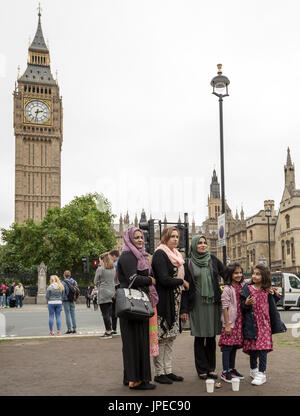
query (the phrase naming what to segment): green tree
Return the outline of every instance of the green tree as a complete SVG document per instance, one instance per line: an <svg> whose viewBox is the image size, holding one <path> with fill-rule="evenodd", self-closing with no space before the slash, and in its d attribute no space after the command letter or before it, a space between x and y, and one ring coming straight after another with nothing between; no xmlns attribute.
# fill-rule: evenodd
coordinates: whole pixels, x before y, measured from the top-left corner
<svg viewBox="0 0 300 416"><path fill-rule="evenodd" d="M23 224L13 223L9 230L1 229L3 244L0 254L3 271L10 272L35 270L42 261L47 265L49 273L58 273L66 269L77 271L82 271L82 257L98 257L99 253L112 249L116 244L114 232L112 224L114 216L111 211L110 203L100 194L96 193L78 197L62 208L56 207L49 208L46 215L40 223L32 220L27 220Z"/></svg>

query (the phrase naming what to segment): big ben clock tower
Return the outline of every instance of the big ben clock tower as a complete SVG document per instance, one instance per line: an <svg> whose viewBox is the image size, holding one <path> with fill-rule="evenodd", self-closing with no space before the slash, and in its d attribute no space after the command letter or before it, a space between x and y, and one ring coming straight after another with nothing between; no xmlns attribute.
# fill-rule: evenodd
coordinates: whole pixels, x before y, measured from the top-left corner
<svg viewBox="0 0 300 416"><path fill-rule="evenodd" d="M18 78L14 94L14 122L15 144L15 222L21 223L30 218L39 222L45 215L50 206L60 206L61 200L61 151L63 138L62 113L62 100L59 93L59 86L53 78L50 68L50 58L49 51L43 36L41 24L41 11L39 7L37 32L28 50L28 60L27 67L23 75Z"/></svg>

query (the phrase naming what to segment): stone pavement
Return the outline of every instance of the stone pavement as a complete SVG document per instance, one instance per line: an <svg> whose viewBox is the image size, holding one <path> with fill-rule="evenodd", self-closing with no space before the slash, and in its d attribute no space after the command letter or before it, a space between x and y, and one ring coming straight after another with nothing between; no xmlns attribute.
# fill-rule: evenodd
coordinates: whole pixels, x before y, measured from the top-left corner
<svg viewBox="0 0 300 416"><path fill-rule="evenodd" d="M122 385L122 373L121 336L116 336L111 339L101 339L97 336L83 337L70 335L21 340L1 340L0 345L1 362L0 381L0 396L130 396L196 396L277 396L300 395L300 337L294 339L290 328L287 333L274 335L274 351L268 354L267 373L267 384L260 386L252 386L249 374L249 357L240 350L237 354L236 368L245 375L245 380L240 381L240 392L232 392L231 384L222 382L222 387L218 389L212 394L206 393L205 382L197 377L194 366L193 349L193 337L188 333L181 334L174 343L174 373L184 376L185 381L168 385L158 385L154 391L148 392L134 391ZM221 371L221 352L217 346L217 372Z"/></svg>

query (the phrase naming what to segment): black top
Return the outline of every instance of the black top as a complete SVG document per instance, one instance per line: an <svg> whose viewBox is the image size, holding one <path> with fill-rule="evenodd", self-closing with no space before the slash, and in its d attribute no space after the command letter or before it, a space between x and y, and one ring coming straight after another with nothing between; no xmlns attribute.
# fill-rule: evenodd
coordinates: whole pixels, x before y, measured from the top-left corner
<svg viewBox="0 0 300 416"><path fill-rule="evenodd" d="M182 295L181 309L180 314L189 313L193 309L195 302L196 289L195 286L195 279L191 263L191 259L187 259L184 266L185 268L185 279L190 283L189 291L184 291ZM210 269L214 293L214 303L219 304L221 303L221 293L219 277L220 276L224 277L224 267L222 262L218 258L212 255L209 261L209 267Z"/></svg>
<svg viewBox="0 0 300 416"><path fill-rule="evenodd" d="M154 277L156 280L156 289L159 297L159 301L157 305L157 313L160 317L165 318L168 324L169 328L171 328L175 320L175 311L174 288L175 288L183 284L183 279L176 278L178 267L176 267L172 264L167 255L163 250L159 249L154 254L152 260L152 268Z"/></svg>
<svg viewBox="0 0 300 416"><path fill-rule="evenodd" d="M139 288L143 290L148 293L148 286L152 285L152 280L149 276L149 270L137 271L137 259L132 252L123 252L119 258L117 268L120 285L121 288L127 288L131 282L130 277L136 274L138 274L131 288Z"/></svg>

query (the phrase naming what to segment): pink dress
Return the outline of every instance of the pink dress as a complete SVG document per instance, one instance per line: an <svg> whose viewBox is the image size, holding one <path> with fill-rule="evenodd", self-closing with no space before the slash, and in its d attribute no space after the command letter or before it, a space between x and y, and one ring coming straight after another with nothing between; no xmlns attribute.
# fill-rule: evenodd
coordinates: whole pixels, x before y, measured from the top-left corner
<svg viewBox="0 0 300 416"><path fill-rule="evenodd" d="M270 317L269 312L268 293L263 290L259 290L254 287L254 285L249 285L250 296L254 296L256 304L252 305L253 309L255 322L257 331L257 339L244 339L243 352L244 352L249 354L251 350L265 350L269 352L273 350L273 345L271 329Z"/></svg>
<svg viewBox="0 0 300 416"><path fill-rule="evenodd" d="M242 323L242 315L240 303L240 293L242 289L242 287L239 283L239 285L234 285L232 286L235 290L237 305L237 316L236 318L234 327L233 327L230 335L226 335L225 331L225 327L222 327L222 329L218 345L221 347L221 352L222 350L224 345L237 346L237 348L241 348L243 344Z"/></svg>

